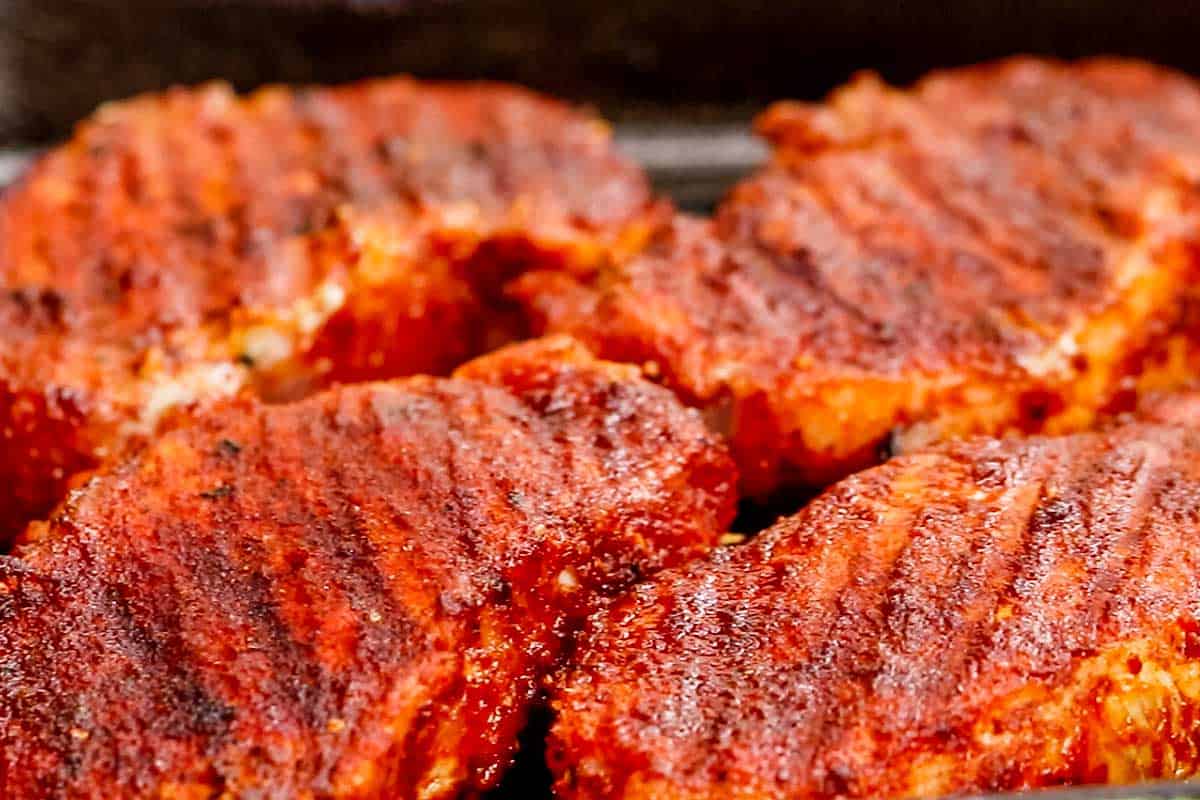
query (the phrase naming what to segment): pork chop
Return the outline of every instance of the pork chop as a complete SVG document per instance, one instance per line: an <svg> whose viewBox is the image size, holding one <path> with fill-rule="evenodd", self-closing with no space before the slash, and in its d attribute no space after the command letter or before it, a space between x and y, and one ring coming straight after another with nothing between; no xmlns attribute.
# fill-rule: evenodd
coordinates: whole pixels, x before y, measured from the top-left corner
<svg viewBox="0 0 1200 800"><path fill-rule="evenodd" d="M629 367L596 362L574 343L559 340L521 345L470 363L453 379L420 377L334 389L295 404L267 406L248 397L224 402L162 435L133 458L101 469L9 557L0 557L0 796L27 798L447 798L492 786L511 757L527 710L586 612L636 579L706 551L733 516L735 476L728 454L695 414Z"/></svg>
<svg viewBox="0 0 1200 800"><path fill-rule="evenodd" d="M736 187L711 220L679 219L638 255L580 273L541 270L518 279L510 291L526 305L535 330L572 333L607 358L647 364L730 439L748 494L768 495L781 487L822 486L898 450L963 435L1072 431L1089 427L1111 404L1146 385L1169 388L1197 370L1195 307L1200 167L1200 89L1187 77L1135 62L1094 61L1071 65L1018 58L998 64L934 73L909 90L891 89L872 76L862 76L820 106L784 103L765 113L758 125L776 147L771 164Z"/></svg>
<svg viewBox="0 0 1200 800"><path fill-rule="evenodd" d="M105 106L0 199L0 433L7 456L0 465L6 495L0 505L0 544L59 501L72 474L91 468L128 441L153 435L163 414L201 399L232 395L248 387L270 398L295 397L334 380L378 379L422 372L440 373L519 334L499 295L503 280L534 264L588 263L610 248L635 247L659 211L640 172L613 152L606 127L590 115L517 88L484 84L424 84L401 78L335 88L269 88L240 99L223 84L176 90Z"/></svg>
<svg viewBox="0 0 1200 800"><path fill-rule="evenodd" d="M1079 783L1126 783L1200 773L1200 434L1195 428L1130 423L1107 431L1055 437L966 440L895 459L838 483L803 511L741 546L724 548L709 560L666 571L593 619L554 701L557 713L549 747L559 798L689 800L705 798L926 798Z"/></svg>

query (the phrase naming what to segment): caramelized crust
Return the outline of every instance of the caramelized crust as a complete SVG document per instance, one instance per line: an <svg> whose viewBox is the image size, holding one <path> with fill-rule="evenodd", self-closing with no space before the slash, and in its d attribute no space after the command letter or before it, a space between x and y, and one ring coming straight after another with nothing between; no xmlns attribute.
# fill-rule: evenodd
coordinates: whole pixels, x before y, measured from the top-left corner
<svg viewBox="0 0 1200 800"><path fill-rule="evenodd" d="M1111 423L1118 424L1134 420L1140 421L1200 428L1200 387L1194 382L1186 387L1170 391L1148 392L1140 397L1136 408L1115 415Z"/></svg>
<svg viewBox="0 0 1200 800"><path fill-rule="evenodd" d="M666 571L593 619L576 655L575 669L558 688L550 749L561 798L722 798L927 797L1085 782L1123 782L1195 775L1200 769L1200 437L1195 429L1135 423L1102 433L1006 440L972 440L898 458L836 485L806 509L745 545L719 550L710 561Z"/></svg>
<svg viewBox="0 0 1200 800"><path fill-rule="evenodd" d="M165 434L131 460L101 470L11 557L0 557L0 796L28 798L90 797L443 798L490 786L509 759L529 703L585 612L635 578L705 551L732 517L736 477L727 454L694 413L628 367L595 362L573 342L551 341L518 346L469 365L455 379L417 378L331 390L295 404L268 407L249 399L230 400Z"/></svg>
<svg viewBox="0 0 1200 800"><path fill-rule="evenodd" d="M729 435L749 494L766 494L780 486L821 485L877 460L879 452L970 433L1059 432L1087 427L1115 399L1140 385L1169 386L1197 368L1187 310L1197 273L1197 181L1200 171L1200 90L1182 76L1131 62L1088 62L1072 66L1020 58L995 65L934 74L909 91L894 90L864 75L821 106L782 104L765 113L759 126L777 148L772 164L737 187L710 222L680 220L643 254L590 273L528 273L512 290L529 308L537 329L572 332L606 357L653 362L665 381Z"/></svg>
<svg viewBox="0 0 1200 800"><path fill-rule="evenodd" d="M6 452L0 478L12 492L0 506L0 541L61 498L67 476L93 465L128 438L152 434L163 411L206 397L232 395L248 384L271 397L296 395L330 380L370 379L422 372L445 373L456 364L517 334L511 314L498 307L502 280L527 267L590 262L606 249L636 246L658 212L641 173L613 153L603 124L558 103L515 88L491 85L429 85L396 78L333 89L266 89L240 100L224 85L172 91L104 107L0 199L0 428Z"/></svg>

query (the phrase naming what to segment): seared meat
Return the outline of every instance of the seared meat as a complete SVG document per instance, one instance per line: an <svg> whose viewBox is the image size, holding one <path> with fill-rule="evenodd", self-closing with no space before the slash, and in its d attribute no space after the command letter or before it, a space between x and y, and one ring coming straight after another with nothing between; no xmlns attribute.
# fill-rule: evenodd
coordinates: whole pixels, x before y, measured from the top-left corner
<svg viewBox="0 0 1200 800"><path fill-rule="evenodd" d="M206 397L234 394L247 383L274 397L300 394L316 383L446 370L515 334L512 317L497 305L502 280L530 265L586 264L606 249L636 246L658 212L641 173L613 153L606 129L592 117L518 89L491 85L424 85L400 78L332 89L267 89L240 100L224 85L173 91L104 107L0 200L0 425L6 454L0 472L8 491L0 507L0 545L32 515L42 515L60 498L69 475L92 466L130 437L152 434L163 411Z"/></svg>
<svg viewBox="0 0 1200 800"><path fill-rule="evenodd" d="M1170 391L1145 393L1139 398L1136 408L1113 416L1112 424L1119 424L1133 420L1186 426L1200 429L1200 387L1193 383L1187 387Z"/></svg>
<svg viewBox="0 0 1200 800"><path fill-rule="evenodd" d="M421 378L335 389L292 405L266 406L247 398L228 402L163 435L132 459L101 470L0 566L0 796L17 798L86 797L441 798L491 785L510 757L528 705L584 613L637 577L705 551L732 518L735 477L729 457L695 413L628 367L595 362L573 342L553 341L520 345L466 365L455 379Z"/></svg>
<svg viewBox="0 0 1200 800"><path fill-rule="evenodd" d="M643 254L588 273L536 272L519 279L512 291L529 307L536 329L572 332L608 358L652 363L668 384L730 435L748 493L764 496L781 485L821 485L877 460L879 452L970 433L1061 432L1086 427L1117 397L1145 382L1164 387L1195 371L1194 328L1186 322L1189 291L1197 278L1197 181L1200 177L1200 92L1190 79L1141 64L1105 61L1065 65L1021 58L1000 64L933 74L910 91L893 90L868 75L835 93L825 106L781 105L764 114L759 126L777 147L772 164L737 187L711 222L680 220Z"/></svg>
<svg viewBox="0 0 1200 800"><path fill-rule="evenodd" d="M663 573L593 619L573 671L558 693L550 752L563 798L700 798L937 797L949 793L1194 775L1200 765L1200 431L1133 423L1107 432L1004 440L975 439L901 457L839 483L798 515L781 522L746 545L719 550L710 561Z"/></svg>

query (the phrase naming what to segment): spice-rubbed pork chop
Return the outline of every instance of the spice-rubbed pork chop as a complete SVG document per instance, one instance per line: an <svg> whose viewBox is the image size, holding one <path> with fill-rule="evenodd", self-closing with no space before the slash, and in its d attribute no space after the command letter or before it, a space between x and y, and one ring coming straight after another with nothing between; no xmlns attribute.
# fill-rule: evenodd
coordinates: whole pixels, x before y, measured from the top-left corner
<svg viewBox="0 0 1200 800"><path fill-rule="evenodd" d="M1133 62L1098 61L1069 65L1019 58L998 64L936 73L904 92L863 76L820 106L782 104L765 113L759 127L775 145L773 163L735 188L711 221L679 220L640 255L582 273L543 271L526 274L511 290L529 307L535 329L574 333L607 358L650 363L670 386L729 434L747 492L764 496L780 486L822 485L877 460L880 451L968 433L1059 432L1087 427L1102 409L1145 383L1163 387L1194 373L1195 307L1200 166L1200 88L1184 76Z"/></svg>
<svg viewBox="0 0 1200 800"><path fill-rule="evenodd" d="M659 210L640 171L614 154L604 125L586 114L520 89L487 84L437 85L396 78L333 89L267 89L239 99L224 85L172 91L105 106L0 199L0 432L6 457L0 463L0 543L61 499L69 475L92 466L130 437L151 435L164 411L201 398L232 394L250 383L267 395L294 395L315 383L444 371L514 335L513 320L497 303L503 279L533 264L588 263L603 250L637 245Z"/></svg>
<svg viewBox="0 0 1200 800"><path fill-rule="evenodd" d="M422 377L333 389L294 404L267 406L249 398L228 401L165 433L128 461L101 469L8 557L0 557L0 796L16 798L445 798L492 785L512 754L526 710L584 613L634 579L706 551L732 518L736 475L726 452L694 412L629 367L596 362L570 341L519 344L467 365L453 379Z"/></svg>
<svg viewBox="0 0 1200 800"><path fill-rule="evenodd" d="M1200 770L1200 432L1191 428L1132 423L1104 432L1004 440L973 439L899 457L840 482L795 517L782 521L744 546L720 549L710 560L666 571L595 617L576 651L574 670L559 689L549 749L560 798L687 800L706 798L924 798L1061 784L1187 777Z"/></svg>

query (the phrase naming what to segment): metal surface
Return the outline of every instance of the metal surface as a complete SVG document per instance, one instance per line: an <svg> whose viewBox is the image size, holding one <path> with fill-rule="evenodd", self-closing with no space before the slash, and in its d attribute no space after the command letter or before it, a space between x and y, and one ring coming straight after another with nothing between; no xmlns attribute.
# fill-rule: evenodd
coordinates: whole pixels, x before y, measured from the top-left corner
<svg viewBox="0 0 1200 800"><path fill-rule="evenodd" d="M18 149L0 149L0 188L9 185L20 175L36 155L37 150L16 148Z"/></svg>
<svg viewBox="0 0 1200 800"><path fill-rule="evenodd" d="M684 125L634 125L618 126L616 136L619 148L644 167L659 191L673 198L681 208L695 212L709 211L736 180L751 171L767 157L766 145L747 131L748 125Z"/></svg>
<svg viewBox="0 0 1200 800"><path fill-rule="evenodd" d="M748 131L748 125L715 124L703 125L665 125L632 124L616 126L615 137L619 148L645 168L658 191L674 199L682 209L699 213L710 210L737 179L751 171L766 158L766 146ZM39 151L35 148L0 148L0 186L8 185L19 176Z"/></svg>

